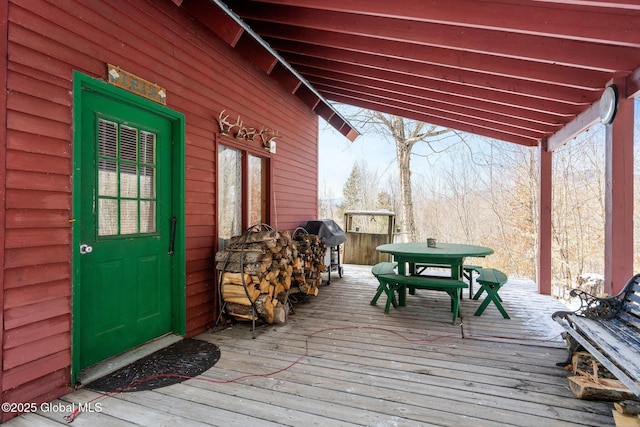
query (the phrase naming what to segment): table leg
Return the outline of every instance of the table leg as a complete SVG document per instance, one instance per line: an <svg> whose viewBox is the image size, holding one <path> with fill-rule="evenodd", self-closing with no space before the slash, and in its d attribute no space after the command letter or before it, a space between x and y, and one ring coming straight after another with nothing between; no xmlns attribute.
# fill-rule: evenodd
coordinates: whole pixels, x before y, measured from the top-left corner
<svg viewBox="0 0 640 427"><path fill-rule="evenodd" d="M451 278L455 280L462 280L463 276L463 259L461 259L459 264L452 264L451 267ZM463 289L459 289L459 293L460 299L462 299L463 291Z"/></svg>
<svg viewBox="0 0 640 427"><path fill-rule="evenodd" d="M398 306L406 306L406 296L407 288L405 285L397 286L398 300ZM406 275L407 267L407 262L403 261L398 261L398 275L402 276ZM413 264L409 264L409 270L411 271L416 266Z"/></svg>

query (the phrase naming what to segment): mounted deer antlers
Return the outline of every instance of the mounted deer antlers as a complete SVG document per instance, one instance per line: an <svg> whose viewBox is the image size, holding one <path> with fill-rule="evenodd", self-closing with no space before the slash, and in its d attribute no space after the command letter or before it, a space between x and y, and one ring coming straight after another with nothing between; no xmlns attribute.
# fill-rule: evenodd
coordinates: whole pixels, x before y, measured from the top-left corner
<svg viewBox="0 0 640 427"><path fill-rule="evenodd" d="M239 115L235 123L232 123L228 120L230 115L224 115L226 110L222 110L219 115L218 121L221 135L232 136L240 140L260 142L264 148L272 153L275 153L275 139L280 137L277 131L271 131L267 128L263 128L259 131L255 128L247 128L243 126L243 122L241 121ZM238 129L236 133L232 134L234 128Z"/></svg>
<svg viewBox="0 0 640 427"><path fill-rule="evenodd" d="M275 153L275 139L279 138L277 131L270 132L269 129L264 129L259 132L256 136L258 137L264 148L272 153ZM255 141L255 136L254 139Z"/></svg>
<svg viewBox="0 0 640 427"><path fill-rule="evenodd" d="M223 116L223 115L226 110L221 110L218 120L220 131L222 135L230 135L232 128L236 127L240 129L244 128L239 116L235 124L228 121L229 115Z"/></svg>

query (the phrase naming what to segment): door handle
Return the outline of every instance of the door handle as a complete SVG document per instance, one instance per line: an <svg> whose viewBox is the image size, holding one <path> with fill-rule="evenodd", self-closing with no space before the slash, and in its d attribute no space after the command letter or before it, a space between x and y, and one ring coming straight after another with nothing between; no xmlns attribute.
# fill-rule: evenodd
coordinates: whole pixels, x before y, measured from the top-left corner
<svg viewBox="0 0 640 427"><path fill-rule="evenodd" d="M85 244L81 244L80 247L80 254L86 254L91 253L93 249L92 246Z"/></svg>
<svg viewBox="0 0 640 427"><path fill-rule="evenodd" d="M171 219L170 240L169 248L168 251L168 255L173 255L174 253L175 242L176 228L177 219L174 215Z"/></svg>

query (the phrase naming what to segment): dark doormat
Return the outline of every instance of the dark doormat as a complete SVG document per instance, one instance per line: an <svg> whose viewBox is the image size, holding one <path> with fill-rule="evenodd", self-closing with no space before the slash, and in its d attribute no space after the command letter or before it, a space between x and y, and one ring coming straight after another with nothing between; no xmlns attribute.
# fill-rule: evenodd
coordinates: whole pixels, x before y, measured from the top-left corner
<svg viewBox="0 0 640 427"><path fill-rule="evenodd" d="M208 342L195 339L184 339L147 356L131 364L87 384L85 388L105 392L129 392L147 390L163 387L181 382L198 375L212 367L220 359L220 351L218 347Z"/></svg>

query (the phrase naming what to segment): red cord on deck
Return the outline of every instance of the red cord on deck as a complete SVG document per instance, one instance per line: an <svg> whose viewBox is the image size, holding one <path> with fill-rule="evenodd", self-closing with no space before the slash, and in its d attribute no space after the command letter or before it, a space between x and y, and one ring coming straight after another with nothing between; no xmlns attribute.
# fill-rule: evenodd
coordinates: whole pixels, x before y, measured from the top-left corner
<svg viewBox="0 0 640 427"><path fill-rule="evenodd" d="M360 329L375 330L393 334L409 342L432 342L444 338L452 338L457 336L452 334L448 335L442 335L431 338L415 338L417 339L408 338L402 334L393 330L380 327L370 326L345 326L343 327L334 327L321 329L307 336L305 340L305 350L303 354L294 361L285 367L268 373L260 374L247 374L232 379L224 380L218 380L200 377L194 377L177 374L161 374L155 375L136 381L125 387L110 392L104 393L86 402L87 405L105 397L122 392L154 379L164 377L175 377L195 380L218 384L226 384L253 377L266 377L276 375L289 369L302 361L309 353L309 339L319 334L327 332L354 329ZM70 423L74 421L80 413L79 406L70 414L64 417L66 422ZM492 337L495 338L508 339L508 337Z"/></svg>

